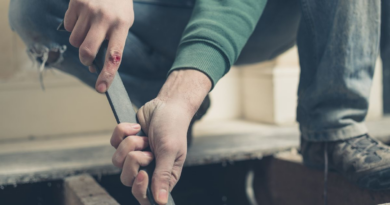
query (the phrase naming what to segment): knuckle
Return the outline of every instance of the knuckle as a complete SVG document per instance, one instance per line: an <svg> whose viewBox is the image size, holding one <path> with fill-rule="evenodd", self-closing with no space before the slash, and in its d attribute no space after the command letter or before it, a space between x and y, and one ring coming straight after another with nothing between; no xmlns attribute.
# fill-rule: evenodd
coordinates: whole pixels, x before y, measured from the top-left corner
<svg viewBox="0 0 390 205"><path fill-rule="evenodd" d="M130 145L134 145L136 143L136 139L135 138L130 136L131 137L126 137L124 141L125 141L126 144Z"/></svg>
<svg viewBox="0 0 390 205"><path fill-rule="evenodd" d="M171 154L175 152L177 152L175 151L179 148L173 143L166 143L162 144L159 148L159 152L160 151L163 153L167 153Z"/></svg>
<svg viewBox="0 0 390 205"><path fill-rule="evenodd" d="M68 21L64 21L64 27L66 31L71 32L72 32L73 28L73 27Z"/></svg>
<svg viewBox="0 0 390 205"><path fill-rule="evenodd" d="M116 143L116 141L115 137L111 137L110 142L111 146L115 147Z"/></svg>
<svg viewBox="0 0 390 205"><path fill-rule="evenodd" d="M102 11L98 8L91 5L91 6L88 7L89 13L95 16L98 16L101 12Z"/></svg>
<svg viewBox="0 0 390 205"><path fill-rule="evenodd" d="M114 58L115 57L120 57L122 56L123 46L119 45L117 45L110 48L110 57Z"/></svg>
<svg viewBox="0 0 390 205"><path fill-rule="evenodd" d="M113 165L119 168L122 168L123 166L123 164L122 160L120 160L117 154L114 154L112 158L112 161Z"/></svg>
<svg viewBox="0 0 390 205"><path fill-rule="evenodd" d="M64 27L66 31L71 32L72 32L73 28L73 26L69 23L66 21L64 21Z"/></svg>
<svg viewBox="0 0 390 205"><path fill-rule="evenodd" d="M88 5L88 1L84 0L78 0L74 2L76 6L87 6Z"/></svg>
<svg viewBox="0 0 390 205"><path fill-rule="evenodd" d="M106 80L110 80L113 79L115 71L113 69L109 69L109 71L105 71L104 73L104 77Z"/></svg>
<svg viewBox="0 0 390 205"><path fill-rule="evenodd" d="M131 161L136 161L137 160L137 156L135 152L129 152L127 155L127 159Z"/></svg>
<svg viewBox="0 0 390 205"><path fill-rule="evenodd" d="M71 25L75 22L71 22L70 18L71 19L70 15L71 16L72 15L75 15L68 10L70 9L68 9L65 14L64 21L64 27L66 31L71 32L72 32L73 28L73 25Z"/></svg>
<svg viewBox="0 0 390 205"><path fill-rule="evenodd" d="M73 46L78 48L80 45L79 40L73 35L71 35L69 39L69 43Z"/></svg>
<svg viewBox="0 0 390 205"><path fill-rule="evenodd" d="M109 54L109 59L111 63L116 63L120 61L121 59L122 53L118 47L116 48L111 48L110 55Z"/></svg>
<svg viewBox="0 0 390 205"><path fill-rule="evenodd" d="M125 18L119 18L118 17L117 22L118 27L124 28L122 27L128 27L128 28L132 26L133 22L134 22L133 19Z"/></svg>
<svg viewBox="0 0 390 205"><path fill-rule="evenodd" d="M121 174L121 178L120 176L121 181L124 186L131 187L132 185L130 181L123 175L125 174Z"/></svg>
<svg viewBox="0 0 390 205"><path fill-rule="evenodd" d="M94 6L96 5L90 2L92 1L87 2L85 3L85 7L87 8L90 13L97 13L99 10L100 9L96 6Z"/></svg>
<svg viewBox="0 0 390 205"><path fill-rule="evenodd" d="M134 23L134 17L131 17L128 21L130 28Z"/></svg>
<svg viewBox="0 0 390 205"><path fill-rule="evenodd" d="M163 171L156 172L154 176L155 179L159 181L169 183L171 176L171 172L167 170L161 170Z"/></svg>
<svg viewBox="0 0 390 205"><path fill-rule="evenodd" d="M110 53L108 59L111 65L115 66L119 66L120 63L122 59L122 54L120 47L118 47L118 46L114 48L110 48Z"/></svg>
<svg viewBox="0 0 390 205"><path fill-rule="evenodd" d="M95 52L91 50L91 49L86 46L81 46L80 49L80 59L84 65L90 65L91 61L92 62L95 57Z"/></svg>
<svg viewBox="0 0 390 205"><path fill-rule="evenodd" d="M103 12L102 10L102 14L101 14L104 20L104 21L108 22L112 22L115 21L115 17L112 13L108 12Z"/></svg>
<svg viewBox="0 0 390 205"><path fill-rule="evenodd" d="M93 11L96 16L97 16L99 21L103 21L105 16L105 11L103 9L99 8L98 10L98 8Z"/></svg>
<svg viewBox="0 0 390 205"><path fill-rule="evenodd" d="M116 143L120 140L122 140L122 136L118 136L119 134L120 133L121 133L120 127L121 126L117 125L113 132L112 136L111 137L110 142L113 147L118 146L118 143Z"/></svg>
<svg viewBox="0 0 390 205"><path fill-rule="evenodd" d="M117 125L116 130L117 128L120 132L124 132L127 128L127 127L126 123L121 123Z"/></svg>
<svg viewBox="0 0 390 205"><path fill-rule="evenodd" d="M111 137L110 142L110 143L113 147L117 147L119 143L116 141L118 141L118 137L116 136L115 131Z"/></svg>

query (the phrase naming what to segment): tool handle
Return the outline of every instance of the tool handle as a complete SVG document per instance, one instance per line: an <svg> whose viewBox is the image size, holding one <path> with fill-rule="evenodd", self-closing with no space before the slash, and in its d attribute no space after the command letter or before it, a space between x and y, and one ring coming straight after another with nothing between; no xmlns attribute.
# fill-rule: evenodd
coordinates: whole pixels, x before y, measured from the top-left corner
<svg viewBox="0 0 390 205"><path fill-rule="evenodd" d="M118 124L123 122L132 123L138 123L135 110L134 109L130 99L118 72L116 72L113 82L109 88L106 93L107 98L116 120ZM104 62L108 45L108 41L106 39L102 44L94 61L93 60L93 64L99 74L104 66ZM142 167L139 169L147 172L149 177L153 177L153 173L155 168L155 159L146 167ZM147 197L151 205L158 205L155 201L152 193L151 186L151 178L149 180L149 184L147 188ZM169 193L167 205L175 205L174 201L170 193ZM63 22L58 26L57 30L61 31L65 31L64 27ZM136 135L141 136L146 136L142 130Z"/></svg>

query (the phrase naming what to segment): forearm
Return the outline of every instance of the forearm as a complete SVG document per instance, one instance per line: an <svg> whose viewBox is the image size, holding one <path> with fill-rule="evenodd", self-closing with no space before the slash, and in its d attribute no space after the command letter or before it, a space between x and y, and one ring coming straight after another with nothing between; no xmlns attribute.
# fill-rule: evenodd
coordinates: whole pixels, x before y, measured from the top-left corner
<svg viewBox="0 0 390 205"><path fill-rule="evenodd" d="M194 115L210 90L212 85L211 80L203 73L197 70L189 69L182 69L171 72L157 97L159 99L163 101L168 103L168 102L176 104L182 108L188 110L189 114Z"/></svg>

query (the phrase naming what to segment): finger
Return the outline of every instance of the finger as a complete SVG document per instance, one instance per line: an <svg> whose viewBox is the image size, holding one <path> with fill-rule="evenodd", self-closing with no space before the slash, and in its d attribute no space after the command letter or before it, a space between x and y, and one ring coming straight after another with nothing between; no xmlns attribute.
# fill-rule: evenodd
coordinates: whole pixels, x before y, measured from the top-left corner
<svg viewBox="0 0 390 205"><path fill-rule="evenodd" d="M108 89L116 73L119 68L122 59L122 55L126 40L128 34L128 30L123 28L119 30L118 29L109 36L109 41L104 66L99 76L95 87L98 92L103 93Z"/></svg>
<svg viewBox="0 0 390 205"><path fill-rule="evenodd" d="M115 128L110 141L111 145L115 148L117 148L123 139L128 136L135 135L141 130L141 128L139 124L129 123L120 123Z"/></svg>
<svg viewBox="0 0 390 205"><path fill-rule="evenodd" d="M78 15L77 17L76 7L69 5L69 7L65 14L64 19L64 26L66 31L71 32L72 32L77 21Z"/></svg>
<svg viewBox="0 0 390 205"><path fill-rule="evenodd" d="M74 27L70 36L69 41L71 45L78 48L81 45L85 38L90 27L89 22L86 16L82 14L77 20L77 21Z"/></svg>
<svg viewBox="0 0 390 205"><path fill-rule="evenodd" d="M152 179L152 189L153 195L155 199L158 204L166 204L168 201L168 195L170 188L170 184L172 172L172 170L175 160L175 154L169 153L159 153L161 154L156 154L156 166Z"/></svg>
<svg viewBox="0 0 390 205"><path fill-rule="evenodd" d="M95 67L94 66L90 66L88 67L90 72L92 73L96 73L97 72Z"/></svg>
<svg viewBox="0 0 390 205"><path fill-rule="evenodd" d="M150 163L151 163L153 159L153 154L150 152L134 151L127 154L120 178L121 178L121 182L126 186L131 187L133 184L134 180L138 173L140 166L146 166Z"/></svg>
<svg viewBox="0 0 390 205"><path fill-rule="evenodd" d="M138 174L133 184L132 189L132 193L141 205L150 205L149 201L147 197L147 189L149 181L149 179L148 175L145 171L141 170Z"/></svg>
<svg viewBox="0 0 390 205"><path fill-rule="evenodd" d="M112 158L112 161L115 166L119 168L122 168L126 157L129 152L136 151L140 151L144 149L149 145L147 137L133 136L129 136L122 141L118 147Z"/></svg>
<svg viewBox="0 0 390 205"><path fill-rule="evenodd" d="M92 63L95 58L102 43L106 37L106 33L107 29L105 28L104 24L94 23L96 24L92 24L90 29L89 29L88 33L85 38L80 47L79 52L79 56L80 60L84 65L88 66L92 65Z"/></svg>

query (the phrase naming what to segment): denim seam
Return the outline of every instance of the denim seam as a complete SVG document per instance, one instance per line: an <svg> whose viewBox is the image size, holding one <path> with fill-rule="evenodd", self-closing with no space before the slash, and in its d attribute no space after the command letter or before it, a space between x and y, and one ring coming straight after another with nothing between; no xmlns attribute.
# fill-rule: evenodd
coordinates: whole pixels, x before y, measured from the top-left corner
<svg viewBox="0 0 390 205"><path fill-rule="evenodd" d="M314 38L313 37L314 41L313 43L314 45L316 50L318 50L318 46L316 41L317 37L315 32L315 25L313 20L312 13L309 6L307 6L306 0L301 0L302 10L306 10L307 12L307 15L305 15L306 13L304 12L302 12L302 16L307 18L303 18L306 19L308 21L310 26L311 32L313 34ZM315 55L315 62L318 62L318 57L316 52Z"/></svg>
<svg viewBox="0 0 390 205"><path fill-rule="evenodd" d="M318 49L318 46L316 42L317 37L316 36L315 29L315 25L313 20L312 13L309 6L307 5L307 1L305 0L301 0L302 14L302 20L300 21L304 20L308 22L309 27L310 31L314 37L313 38L313 44L315 48L316 52ZM299 103L303 109L306 114L305 114L309 119L306 120L311 122L310 117L311 116L307 114L308 109L304 106L302 106L306 103L300 102ZM316 63L318 62L318 58L317 53L315 53L314 58L316 59L314 59ZM302 92L305 93L305 90ZM306 12L303 11L305 10ZM299 101L299 98L298 99Z"/></svg>

